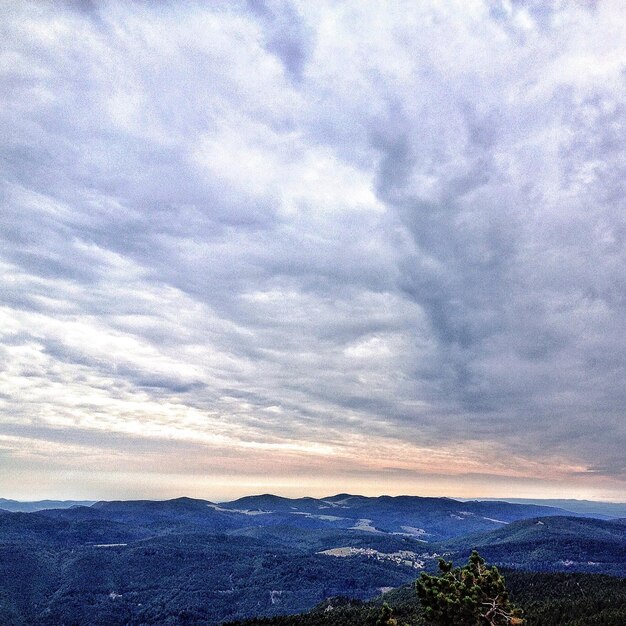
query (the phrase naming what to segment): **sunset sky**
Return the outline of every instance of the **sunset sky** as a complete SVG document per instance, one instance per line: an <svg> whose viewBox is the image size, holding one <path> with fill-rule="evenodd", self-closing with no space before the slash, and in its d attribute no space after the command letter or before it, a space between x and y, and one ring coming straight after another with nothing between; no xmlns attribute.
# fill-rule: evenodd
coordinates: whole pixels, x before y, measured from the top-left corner
<svg viewBox="0 0 626 626"><path fill-rule="evenodd" d="M193 496L220 500L257 492L320 496L343 492L490 497L575 497L626 501L626 13L623 1L412 1L52 2L8 0L0 5L0 174L0 498L116 498Z"/></svg>

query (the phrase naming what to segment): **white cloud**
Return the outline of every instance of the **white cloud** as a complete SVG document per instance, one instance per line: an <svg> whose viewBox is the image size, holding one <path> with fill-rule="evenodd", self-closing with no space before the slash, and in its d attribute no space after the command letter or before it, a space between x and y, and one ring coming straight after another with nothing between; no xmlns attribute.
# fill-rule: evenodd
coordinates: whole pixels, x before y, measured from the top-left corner
<svg viewBox="0 0 626 626"><path fill-rule="evenodd" d="M221 459L211 471L223 475L236 449L258 456L258 468L283 467L285 473L307 471L293 457L311 450L310 468L346 476L383 469L368 458L368 449L384 450L386 471L440 474L457 455L481 473L507 477L506 462L515 457L510 476L545 482L541 464L551 463L563 480L582 480L598 489L623 485L625 326L626 225L621 205L624 195L624 44L620 3L576 4L460 1L451 3L273 3L251 7L108 4L86 13L51 5L25 4L3 15L5 47L0 66L5 105L0 109L3 208L1 215L2 384L0 434L28 428L11 446L27 446L28 438L81 435L83 445L102 446L105 433L166 443L160 449L166 466L193 473L201 454L178 460L179 445L204 446ZM119 438L100 455L99 473L126 453ZM254 458L244 470L254 476Z"/></svg>

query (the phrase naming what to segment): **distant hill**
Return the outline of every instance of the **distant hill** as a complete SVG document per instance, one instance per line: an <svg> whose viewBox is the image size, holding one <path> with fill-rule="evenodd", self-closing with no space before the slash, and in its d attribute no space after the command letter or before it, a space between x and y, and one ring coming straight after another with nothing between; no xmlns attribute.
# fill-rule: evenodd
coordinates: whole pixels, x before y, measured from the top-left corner
<svg viewBox="0 0 626 626"><path fill-rule="evenodd" d="M91 506L95 501L51 500L47 500L24 502L15 500L0 498L0 510L15 512L35 512L41 510L49 509L70 508L76 506Z"/></svg>
<svg viewBox="0 0 626 626"><path fill-rule="evenodd" d="M340 494L326 498L286 498L265 493L218 504L206 500L187 498L159 501L144 500L87 502L73 501L43 501L26 503L0 499L0 509L16 512L31 512L44 511L49 516L71 520L104 519L119 522L145 523L194 522L205 529L222 530L251 526L274 526L282 524L304 528L354 529L372 533L400 534L424 541L434 541L471 533L495 529L507 523L531 517L558 515L585 515L555 507L494 501L460 501L448 498L405 496L392 497L388 496L374 497Z"/></svg>
<svg viewBox="0 0 626 626"><path fill-rule="evenodd" d="M340 494L321 499L311 498L290 499L267 494L242 498L231 502L221 503L215 507L222 512L229 511L242 515L255 516L257 525L275 524L277 517L303 518L297 524L313 527L351 528L376 533L392 533L403 534L424 541L432 541L497 528L514 521L531 517L577 515L561 508L493 501L472 501L464 502L448 498L405 496L392 496L369 497L346 494Z"/></svg>
<svg viewBox="0 0 626 626"><path fill-rule="evenodd" d="M513 498L503 498L502 500L513 503L522 504L533 504L559 508L593 517L602 518L626 518L626 503L603 502L597 501L569 499L535 499Z"/></svg>
<svg viewBox="0 0 626 626"><path fill-rule="evenodd" d="M620 520L602 520L586 518L558 517L546 517L519 521L497 530L482 534L462 537L440 544L442 549L457 558L462 558L474 548L479 550L487 560L501 566L528 569L535 571L561 571L602 572L626 577L626 525Z"/></svg>

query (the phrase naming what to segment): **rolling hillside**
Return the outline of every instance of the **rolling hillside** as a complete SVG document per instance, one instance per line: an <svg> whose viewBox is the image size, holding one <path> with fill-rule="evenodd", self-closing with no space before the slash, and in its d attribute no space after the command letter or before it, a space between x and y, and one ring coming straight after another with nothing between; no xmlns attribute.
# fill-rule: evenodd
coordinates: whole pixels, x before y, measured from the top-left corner
<svg viewBox="0 0 626 626"><path fill-rule="evenodd" d="M415 579L422 569L434 570L440 554L460 559L472 548L477 546L489 561L522 569L540 571L577 570L626 575L626 524L572 516L560 509L498 502L462 502L446 498L388 497L372 498L342 494L326 498L287 499L269 495L254 496L223 504L188 498L160 501L118 501L25 513L0 512L0 625L117 624L210 624L259 616L275 616L306 611L331 596L343 596L362 601Z"/></svg>
<svg viewBox="0 0 626 626"><path fill-rule="evenodd" d="M459 538L441 544L442 550L460 558L475 548L489 561L502 566L539 571L562 571L599 572L626 577L626 525L620 520L599 520L556 516L518 521L492 532Z"/></svg>

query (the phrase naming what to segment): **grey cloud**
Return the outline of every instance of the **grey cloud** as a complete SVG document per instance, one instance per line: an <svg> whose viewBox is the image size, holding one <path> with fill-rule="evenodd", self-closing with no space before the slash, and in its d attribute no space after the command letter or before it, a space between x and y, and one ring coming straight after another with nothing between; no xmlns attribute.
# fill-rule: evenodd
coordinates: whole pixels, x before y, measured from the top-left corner
<svg viewBox="0 0 626 626"><path fill-rule="evenodd" d="M268 2L264 0L248 0L248 5L254 13L258 15L264 25L267 49L278 57L293 80L300 81L307 62L311 54L314 43L314 30L305 23L294 4L288 1L276 2Z"/></svg>
<svg viewBox="0 0 626 626"><path fill-rule="evenodd" d="M487 419L493 434L499 429L496 421L505 423L520 414L525 428L542 431L554 429L559 433L554 445L568 446L567 432L586 431L587 438L576 451L580 454L585 446L598 450L589 439L597 436L598 418L590 418L605 405L612 406L613 418L603 416L602 420L618 421L623 399L610 374L607 381L585 381L584 356L579 367L573 365L585 350L585 334L608 332L613 338L604 347L617 358L613 366L623 372L623 343L602 323L596 329L592 318L585 330L574 322L582 303L579 296L607 280L618 299L624 297L620 279L614 275L616 253L604 253L606 246L588 235L604 228L606 238L615 243L614 232L621 232L621 214L605 199L622 197L622 148L611 137L622 126L606 93L592 97L611 111L611 123L604 123L605 114L586 111L590 104L574 105L572 95L562 109L556 100L545 103L558 123L571 129L572 142L561 147L559 167L566 174L573 169L575 179L592 160L595 180L602 182L596 191L594 182L577 192L583 197L572 199L566 179L550 191L557 199L536 191L546 171L530 168L515 182L495 165L494 153L507 150L507 132L480 132L472 119L459 129L466 137L463 151L446 161L444 128L440 137L444 146L424 157L421 130L425 120L418 118L405 122L406 127L398 135L396 119L392 141L374 143L383 156L378 173L378 192L387 204L394 207L414 238L418 252L404 261L401 286L426 312L440 345L437 375L443 391L456 395L467 412L466 419L485 436L489 436L475 421ZM415 174L436 175L441 182L435 200L414 198ZM502 358L510 349L516 350L517 383L513 386L501 379L506 360ZM528 221L528 217L542 213L558 222L559 233ZM551 406L551 395L561 393L567 398L556 414ZM541 256L560 258L558 267L551 260L541 266ZM433 112L436 123L447 124L450 120ZM616 315L611 322L623 328L623 315ZM612 433L616 440L623 441L623 428ZM491 358L495 345L501 359ZM531 367L545 379L530 374ZM590 122L594 130L584 137ZM575 118L584 114L587 124ZM537 257L527 255L534 248ZM485 360L494 363L485 369Z"/></svg>
<svg viewBox="0 0 626 626"><path fill-rule="evenodd" d="M433 4L375 15L362 8L251 2L221 11L206 7L68 4L69 10L20 8L22 20L5 18L6 40L15 60L1 79L9 99L2 115L2 161L3 197L0 259L7 267L0 298L15 326L2 337L14 385L33 372L45 381L75 389L108 388L119 402L138 403L142 397L212 415L262 440L341 441L360 434L443 447L465 441L493 441L532 460L558 454L599 474L622 476L616 459L626 440L622 419L624 405L626 225L621 207L625 181L623 72L609 70L605 81L575 70L577 39L606 24L602 6L592 11L536 3L486 4L483 15L458 15ZM2 424L34 410L45 414L75 410L14 391ZM334 25L334 41L319 27L320 16ZM572 34L554 18L570 10ZM53 32L53 20L77 38ZM534 26L520 22L520 10L529 15ZM366 32L362 19L382 26ZM592 50L602 71L602 48Z"/></svg>
<svg viewBox="0 0 626 626"><path fill-rule="evenodd" d="M151 371L132 366L124 362L125 355L121 354L114 359L98 358L66 345L58 341L47 340L43 348L43 352L49 355L55 361L86 367L91 371L99 372L105 379L106 386L117 379L120 383L124 382L140 389L147 388L163 396L183 394L193 391L197 392L206 386L200 381L178 376L167 376Z"/></svg>

